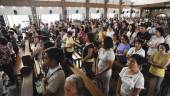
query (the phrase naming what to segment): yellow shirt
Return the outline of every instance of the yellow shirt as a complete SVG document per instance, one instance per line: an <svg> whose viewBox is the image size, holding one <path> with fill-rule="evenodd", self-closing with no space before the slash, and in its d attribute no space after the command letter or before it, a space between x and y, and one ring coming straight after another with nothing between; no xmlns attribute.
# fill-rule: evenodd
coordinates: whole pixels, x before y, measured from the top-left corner
<svg viewBox="0 0 170 96"><path fill-rule="evenodd" d="M167 54L163 56L159 56L161 55L157 52L156 51L153 55L153 62L159 64L164 64L170 60L170 55ZM164 77L165 73L165 69L156 67L151 65L150 69L149 70L150 73L156 76L160 77Z"/></svg>
<svg viewBox="0 0 170 96"><path fill-rule="evenodd" d="M74 41L72 37L67 38L69 37L67 37L66 42L66 48L67 46L66 51L69 52L73 52L74 50L74 46L70 47L70 46L74 44Z"/></svg>

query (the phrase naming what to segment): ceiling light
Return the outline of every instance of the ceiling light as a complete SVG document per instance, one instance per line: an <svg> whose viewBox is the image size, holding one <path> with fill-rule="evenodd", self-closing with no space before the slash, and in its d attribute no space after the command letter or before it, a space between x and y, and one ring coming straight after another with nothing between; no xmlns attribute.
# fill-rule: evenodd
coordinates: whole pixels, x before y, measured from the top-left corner
<svg viewBox="0 0 170 96"><path fill-rule="evenodd" d="M0 5L0 8L4 8L4 6L2 5Z"/></svg>
<svg viewBox="0 0 170 96"><path fill-rule="evenodd" d="M14 6L11 8L16 9L16 7Z"/></svg>

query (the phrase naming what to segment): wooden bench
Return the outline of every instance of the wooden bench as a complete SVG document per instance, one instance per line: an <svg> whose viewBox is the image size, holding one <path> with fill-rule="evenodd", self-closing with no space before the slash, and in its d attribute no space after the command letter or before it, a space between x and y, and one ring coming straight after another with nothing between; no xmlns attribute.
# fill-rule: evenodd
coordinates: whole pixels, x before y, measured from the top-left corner
<svg viewBox="0 0 170 96"><path fill-rule="evenodd" d="M23 80L21 88L21 96L33 96L33 71L31 71L31 72L28 76L24 76L23 79ZM29 40L25 40L25 52L24 50L25 53L24 54L28 56L31 56L31 54L29 46ZM27 59L26 57L25 59Z"/></svg>

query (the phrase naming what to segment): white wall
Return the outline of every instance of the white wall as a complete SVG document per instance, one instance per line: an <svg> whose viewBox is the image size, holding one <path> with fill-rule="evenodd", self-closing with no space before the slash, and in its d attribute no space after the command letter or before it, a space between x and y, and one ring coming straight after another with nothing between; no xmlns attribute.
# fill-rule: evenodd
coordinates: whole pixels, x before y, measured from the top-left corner
<svg viewBox="0 0 170 96"><path fill-rule="evenodd" d="M52 10L52 14L62 14L62 8L60 7L36 7L37 15L46 14L50 14L50 10Z"/></svg>
<svg viewBox="0 0 170 96"><path fill-rule="evenodd" d="M84 20L86 15L86 11L85 7L66 7L67 13L67 18L72 19L72 20L75 19L80 20ZM78 10L78 13L75 12Z"/></svg>
<svg viewBox="0 0 170 96"><path fill-rule="evenodd" d="M0 7L0 15L14 15L14 10L16 10L18 15L31 15L32 14L31 9L30 7L15 7L3 6L5 7ZM21 11L21 9L22 9L22 10Z"/></svg>
<svg viewBox="0 0 170 96"><path fill-rule="evenodd" d="M170 9L165 9L167 10L156 10L152 11L152 15L155 16L159 14L163 14L161 13L167 14L167 16L170 16Z"/></svg>
<svg viewBox="0 0 170 96"><path fill-rule="evenodd" d="M159 14L167 14L167 16L170 16L170 9L160 9L162 10L158 9L156 9L152 11L152 16L157 16ZM143 17L147 15L149 14L147 13L145 9L142 14Z"/></svg>
<svg viewBox="0 0 170 96"><path fill-rule="evenodd" d="M126 17L130 17L130 12L131 8L125 8L121 11L125 11L123 12L125 13L120 16ZM133 9L135 12L136 13L132 13L132 17L140 17L140 9L133 8Z"/></svg>
<svg viewBox="0 0 170 96"><path fill-rule="evenodd" d="M108 8L108 13L107 11L108 15L107 13L107 18L112 18L117 17L119 13L119 9L112 8ZM116 13L113 12L114 10L115 12Z"/></svg>
<svg viewBox="0 0 170 96"><path fill-rule="evenodd" d="M88 2L93 3L104 3L104 0L91 0Z"/></svg>
<svg viewBox="0 0 170 96"><path fill-rule="evenodd" d="M109 0L108 4L119 4L119 0Z"/></svg>

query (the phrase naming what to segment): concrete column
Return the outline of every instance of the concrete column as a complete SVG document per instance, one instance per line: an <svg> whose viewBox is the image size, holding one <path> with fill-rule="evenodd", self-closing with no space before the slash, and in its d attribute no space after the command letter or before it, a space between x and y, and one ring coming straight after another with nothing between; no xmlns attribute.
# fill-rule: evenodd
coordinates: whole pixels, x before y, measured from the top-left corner
<svg viewBox="0 0 170 96"><path fill-rule="evenodd" d="M62 0L62 18L65 22L67 18L67 14L68 14L65 6L64 5L65 0Z"/></svg>
<svg viewBox="0 0 170 96"><path fill-rule="evenodd" d="M104 11L104 18L107 18L108 8L107 9L107 4L109 0L105 0L104 4L105 2Z"/></svg>
<svg viewBox="0 0 170 96"><path fill-rule="evenodd" d="M32 24L36 24L38 26L37 14L35 4L35 0L30 0L31 9L32 13Z"/></svg>
<svg viewBox="0 0 170 96"><path fill-rule="evenodd" d="M90 15L89 17L89 7L88 6L89 0L86 0L86 19L89 19Z"/></svg>
<svg viewBox="0 0 170 96"><path fill-rule="evenodd" d="M121 18L122 10L122 5L123 1L121 0L119 0L119 12L118 17Z"/></svg>

